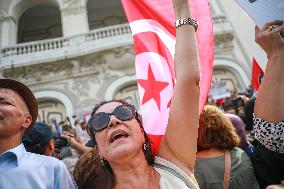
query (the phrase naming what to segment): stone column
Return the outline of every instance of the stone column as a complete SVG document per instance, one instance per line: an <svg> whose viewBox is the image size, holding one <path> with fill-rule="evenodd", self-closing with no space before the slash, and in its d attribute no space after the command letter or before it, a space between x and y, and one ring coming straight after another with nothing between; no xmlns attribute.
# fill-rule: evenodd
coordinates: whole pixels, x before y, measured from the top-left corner
<svg viewBox="0 0 284 189"><path fill-rule="evenodd" d="M85 33L89 31L89 27L86 6L84 1L80 0L62 0L61 11L61 15L63 31L63 36L66 37L79 34Z"/></svg>
<svg viewBox="0 0 284 189"><path fill-rule="evenodd" d="M4 11L0 11L0 30L1 28L0 35L0 47L4 47L14 45L16 45L17 41L17 29L18 31L16 19L14 17L10 16L6 13Z"/></svg>
<svg viewBox="0 0 284 189"><path fill-rule="evenodd" d="M218 3L219 2L214 1L210 1L211 9L211 13L212 17L222 15L222 11L221 11L219 6Z"/></svg>

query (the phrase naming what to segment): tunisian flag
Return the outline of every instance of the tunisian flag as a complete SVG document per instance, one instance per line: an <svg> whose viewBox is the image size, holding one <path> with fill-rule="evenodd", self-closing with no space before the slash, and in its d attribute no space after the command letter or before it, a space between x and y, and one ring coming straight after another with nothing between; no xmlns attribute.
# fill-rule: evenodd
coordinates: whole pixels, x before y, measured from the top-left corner
<svg viewBox="0 0 284 189"><path fill-rule="evenodd" d="M260 67L255 58L253 58L252 69L252 78L251 83L252 87L256 90L258 90L261 83L261 81L264 75L264 72L262 68Z"/></svg>
<svg viewBox="0 0 284 189"><path fill-rule="evenodd" d="M121 0L131 28L134 41L134 46L136 53L135 65L139 92L141 104L141 110L144 128L153 143L154 154L156 153L163 135L164 135L168 120L170 103L172 97L175 78L174 65L175 39L176 40L174 27L175 19L173 7L171 0ZM200 87L201 85L200 106L201 111L206 100L212 79L213 65L213 29L208 0L191 0L191 10L193 17L197 19L199 23L199 27L197 31L197 42L200 62L201 76Z"/></svg>

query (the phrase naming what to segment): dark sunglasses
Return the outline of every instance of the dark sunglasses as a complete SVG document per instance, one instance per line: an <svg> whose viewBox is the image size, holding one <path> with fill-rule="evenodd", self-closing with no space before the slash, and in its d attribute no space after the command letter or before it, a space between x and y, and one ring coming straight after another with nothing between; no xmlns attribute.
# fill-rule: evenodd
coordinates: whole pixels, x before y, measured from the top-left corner
<svg viewBox="0 0 284 189"><path fill-rule="evenodd" d="M136 110L134 106L129 104L122 104L124 105L120 105L115 108L112 113L110 113L100 112L92 116L91 117L88 122L88 127L96 132L98 132L106 128L107 128L108 125L110 120L110 116L113 115L120 120L123 121L131 120L135 115L136 114Z"/></svg>

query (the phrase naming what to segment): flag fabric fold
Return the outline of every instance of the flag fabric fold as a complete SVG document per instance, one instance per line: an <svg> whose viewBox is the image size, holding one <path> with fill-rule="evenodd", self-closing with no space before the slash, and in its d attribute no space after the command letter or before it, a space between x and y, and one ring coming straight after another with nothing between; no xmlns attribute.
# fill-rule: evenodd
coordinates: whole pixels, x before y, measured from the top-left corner
<svg viewBox="0 0 284 189"><path fill-rule="evenodd" d="M252 65L252 77L251 84L253 88L257 91L259 89L261 82L262 79L264 75L264 71L263 70L257 62L255 58L253 58Z"/></svg>
<svg viewBox="0 0 284 189"><path fill-rule="evenodd" d="M140 111L142 115L143 123L144 128L153 143L155 151L157 151L160 141L165 132L168 120L170 103L173 93L175 77L174 67L175 35L175 30L174 26L175 20L173 6L171 0L122 0L122 4L126 13L131 29L134 42L134 47L136 54L135 63L137 80L141 106ZM201 78L200 85L201 89L200 100L200 110L202 109L207 97L212 78L214 50L213 49L213 29L208 0L191 0L191 8L192 16L199 21L199 27L196 34L197 38L197 42L200 64Z"/></svg>

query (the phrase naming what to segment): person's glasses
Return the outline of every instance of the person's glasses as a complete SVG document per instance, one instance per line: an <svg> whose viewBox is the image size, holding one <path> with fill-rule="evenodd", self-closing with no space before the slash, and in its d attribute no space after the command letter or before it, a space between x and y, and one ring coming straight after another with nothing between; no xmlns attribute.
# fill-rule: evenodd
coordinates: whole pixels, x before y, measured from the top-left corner
<svg viewBox="0 0 284 189"><path fill-rule="evenodd" d="M113 115L120 120L123 121L131 120L135 115L136 111L134 106L129 104L122 104L124 105L120 105L115 108L112 113L110 113L100 112L91 117L88 122L88 127L96 132L98 132L106 128L107 128L108 125L110 120L110 116Z"/></svg>

